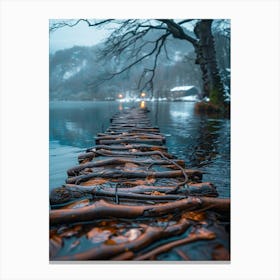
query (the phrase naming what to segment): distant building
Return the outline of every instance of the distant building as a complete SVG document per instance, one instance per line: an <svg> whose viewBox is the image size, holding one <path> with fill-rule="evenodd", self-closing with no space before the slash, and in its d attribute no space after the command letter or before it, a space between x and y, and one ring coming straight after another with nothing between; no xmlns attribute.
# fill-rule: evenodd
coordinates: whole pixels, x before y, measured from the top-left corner
<svg viewBox="0 0 280 280"><path fill-rule="evenodd" d="M170 90L170 99L176 101L196 101L199 93L198 87L190 85L192 86L179 86L175 87Z"/></svg>

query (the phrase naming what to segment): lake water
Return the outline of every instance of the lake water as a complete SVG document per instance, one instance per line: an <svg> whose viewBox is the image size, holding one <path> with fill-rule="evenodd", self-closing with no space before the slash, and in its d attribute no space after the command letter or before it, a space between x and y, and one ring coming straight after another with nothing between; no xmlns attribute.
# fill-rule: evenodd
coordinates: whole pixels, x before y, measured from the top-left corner
<svg viewBox="0 0 280 280"><path fill-rule="evenodd" d="M207 173L203 176L203 181L210 181L215 184L221 197L230 197L230 119L208 117L195 114L193 102L150 102L145 104L150 111L149 115L154 125L158 125L161 131L167 137L166 145L170 153L174 154L179 158L185 160L187 168L197 168ZM49 146L50 166L50 189L62 185L67 177L66 170L78 164L77 159L79 153L83 153L85 149L95 145L94 136L100 132L104 132L109 125L111 116L117 112L133 105L139 106L139 103L122 103L114 101L110 102L59 102L50 102L50 142Z"/></svg>

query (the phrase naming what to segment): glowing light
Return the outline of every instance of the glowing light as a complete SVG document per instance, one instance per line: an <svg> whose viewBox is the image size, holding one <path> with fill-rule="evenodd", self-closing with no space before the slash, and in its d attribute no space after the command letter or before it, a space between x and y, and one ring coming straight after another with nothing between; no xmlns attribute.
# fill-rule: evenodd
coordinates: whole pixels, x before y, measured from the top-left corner
<svg viewBox="0 0 280 280"><path fill-rule="evenodd" d="M146 95L146 93L142 92L140 95L141 97L145 97Z"/></svg>
<svg viewBox="0 0 280 280"><path fill-rule="evenodd" d="M143 109L147 106L146 105L145 101L141 101L140 104L140 108Z"/></svg>
<svg viewBox="0 0 280 280"><path fill-rule="evenodd" d="M124 97L122 96L124 95L120 94L119 93L118 98L122 99Z"/></svg>

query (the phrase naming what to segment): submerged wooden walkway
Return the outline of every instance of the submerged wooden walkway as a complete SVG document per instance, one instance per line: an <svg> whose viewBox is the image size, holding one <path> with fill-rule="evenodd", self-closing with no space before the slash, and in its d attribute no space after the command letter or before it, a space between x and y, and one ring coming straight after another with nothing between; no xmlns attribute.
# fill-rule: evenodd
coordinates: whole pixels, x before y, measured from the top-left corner
<svg viewBox="0 0 280 280"><path fill-rule="evenodd" d="M78 156L79 165L67 170L66 184L53 190L50 195L50 260L229 260L229 222L230 200L217 198L218 194L215 187L209 182L202 182L203 174L200 170L187 169L183 160L176 159L173 155L169 154L165 145L166 140L157 127L153 126L147 116L147 109L133 108L116 113L111 120L111 124L105 133L99 133L96 138L96 146L87 149L85 153Z"/></svg>

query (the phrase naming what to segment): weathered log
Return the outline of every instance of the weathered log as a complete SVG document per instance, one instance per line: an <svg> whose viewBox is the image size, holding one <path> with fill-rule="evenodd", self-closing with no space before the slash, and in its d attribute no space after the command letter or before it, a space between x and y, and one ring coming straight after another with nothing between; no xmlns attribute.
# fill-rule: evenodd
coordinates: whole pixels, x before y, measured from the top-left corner
<svg viewBox="0 0 280 280"><path fill-rule="evenodd" d="M123 198L137 200L141 200L160 201L164 202L169 201L178 200L186 198L186 195L164 195L166 194L161 195L143 194L126 192L124 191L120 191L118 188L117 193L118 198ZM100 189L95 188L92 194L95 196L111 197L115 197L116 194L115 191Z"/></svg>
<svg viewBox="0 0 280 280"><path fill-rule="evenodd" d="M131 132L125 131L123 132L117 132L97 133L97 137L106 136L112 136L123 135L121 136L125 135L130 136L138 134L149 134L154 135L163 136L165 135L159 132L149 132L151 131L143 132Z"/></svg>
<svg viewBox="0 0 280 280"><path fill-rule="evenodd" d="M184 245L195 241L204 240L210 240L215 238L216 237L215 233L204 229L197 229L199 230L195 233L191 233L188 237L178 240L162 245L157 248L156 248L145 254L139 256L133 259L138 261L141 260L147 260L151 258L155 259L156 256L160 254L164 253L178 246Z"/></svg>
<svg viewBox="0 0 280 280"><path fill-rule="evenodd" d="M68 177L69 176L74 176L78 175L81 171L87 168L99 167L109 165L121 165L126 163L130 163L142 165L150 164L157 165L168 165L172 164L169 161L165 160L151 160L153 159L140 160L128 158L111 158L109 159L101 160L87 163L79 165L67 170ZM185 162L182 160L174 160L175 163L180 166L185 167Z"/></svg>
<svg viewBox="0 0 280 280"><path fill-rule="evenodd" d="M110 218L110 217L131 219L132 218L161 216L169 213L176 212L183 210L188 210L190 211L199 208L202 203L202 199L191 197L181 200L160 204L150 206L150 205L137 206L125 205L118 205L107 202L103 200L98 201L91 205L76 209L66 209L50 210L50 225L61 224L65 224L77 222L88 221L92 221L97 219Z"/></svg>
<svg viewBox="0 0 280 280"><path fill-rule="evenodd" d="M108 135L104 135L96 137L95 138L96 141L103 140L113 140L126 138L133 139L137 138L142 139L154 139L165 140L165 138L164 136L159 134L143 133L121 133L123 134Z"/></svg>
<svg viewBox="0 0 280 280"><path fill-rule="evenodd" d="M164 202L177 200L186 198L186 195L183 195L183 193L175 195L167 195L164 193L156 192L156 194L155 195L151 194L140 193L135 191L134 192L130 192L125 188L121 188L123 189L117 189L117 194L118 198L122 198L136 200L134 201L140 200L144 200ZM91 191L87 190L84 190L86 191L80 193L81 197L85 197L89 195L91 195L95 197L108 197L108 198L117 196L116 195L116 193L115 189L111 188L107 188L107 189L95 187L96 188L91 188ZM65 202L69 201L66 196L62 199L58 200L58 195L54 193L51 195L50 202L51 200L51 205L67 203ZM71 202L71 197L75 197L71 195L72 190L68 188L68 199L69 197ZM76 192L78 188L75 188L77 189L72 191ZM74 198L77 199L77 197Z"/></svg>
<svg viewBox="0 0 280 280"><path fill-rule="evenodd" d="M132 218L161 216L170 213L182 211L187 211L198 210L202 211L211 210L221 213L228 213L230 209L230 199L226 199L202 197L188 197L188 198L172 202L156 204L151 206L149 205L134 206L130 205L118 205L107 202L103 200L98 201L91 205L76 209L54 210L50 211L50 225L63 224L86 221L92 221L98 219L108 218L112 217L117 218L125 218L130 219Z"/></svg>
<svg viewBox="0 0 280 280"><path fill-rule="evenodd" d="M132 241L115 245L110 245L102 244L101 246L90 249L84 252L66 256L55 259L57 260L107 260L111 259L116 256L129 251L136 252L144 248L154 242L163 238L167 238L173 236L181 234L186 231L186 230L190 225L189 221L185 219L181 219L177 224L169 226L165 228L157 227L147 227L146 231L136 239Z"/></svg>
<svg viewBox="0 0 280 280"><path fill-rule="evenodd" d="M73 185L69 184L55 189L50 193L50 201L51 205L62 204L78 199L86 197L90 197L99 190L105 190L108 192L114 193L116 189L112 188L107 188L101 185L89 186ZM190 196L217 196L218 194L215 187L211 183L205 182L206 183L195 184L189 185L188 191L181 187L180 191L176 194L180 195L181 194L187 195L187 191ZM134 187L126 188L119 187L118 190L119 192L137 194L161 193L164 194L174 189L176 186L153 186L139 185Z"/></svg>
<svg viewBox="0 0 280 280"><path fill-rule="evenodd" d="M130 132L130 133L135 132L148 132L146 133L151 132L151 133L158 132L159 134L159 129L155 128L148 128L150 129L146 128L142 129L143 128L122 128L124 129L118 128L119 129L115 128L114 129L112 128L108 128L106 131L106 133L111 133L111 132L115 133Z"/></svg>
<svg viewBox="0 0 280 280"><path fill-rule="evenodd" d="M140 152L137 151L129 152L119 152L104 150L100 149L102 150L94 151L95 154L98 154L104 156L117 156L115 157L122 156L142 156L146 157L149 156L160 155L158 150L154 151ZM173 156L165 152L160 152L167 158L172 159L173 157Z"/></svg>
<svg viewBox="0 0 280 280"><path fill-rule="evenodd" d="M145 127L149 127L153 124L149 121L141 121L138 119L134 119L136 120L126 121L114 121L111 123L111 127L137 127L141 126ZM137 122L137 125L134 123Z"/></svg>
<svg viewBox="0 0 280 280"><path fill-rule="evenodd" d="M148 178L146 177L155 178L173 178L184 177L184 173L180 170L172 171L164 171L160 172L154 171L134 171L112 170L103 170L99 172L90 173L68 178L66 179L66 183L71 184L79 184L82 182L88 181L90 179L99 177L106 178ZM185 172L190 180L194 180L196 179L201 180L202 178L202 172L198 170L185 169Z"/></svg>
<svg viewBox="0 0 280 280"><path fill-rule="evenodd" d="M86 159L91 160L96 157L101 156L120 157L131 157L142 156L147 157L145 156L160 155L156 152L158 151L139 152L119 152L111 151L103 149L100 149L100 150L88 152L88 153L81 154L78 156L78 160L80 164L82 162ZM162 154L166 157L170 159L174 157L173 156L163 151Z"/></svg>
<svg viewBox="0 0 280 280"><path fill-rule="evenodd" d="M111 140L100 140L96 141L96 144L101 144L108 145L112 144L129 143L147 143L156 145L160 145L165 143L164 139L152 139L132 138L121 138L123 139Z"/></svg>
<svg viewBox="0 0 280 280"><path fill-rule="evenodd" d="M162 150L167 151L167 147L165 146L159 146L140 144L131 144L129 145L98 145L91 147L86 150L86 152L90 152L102 149L109 150L115 150L119 151L124 150L130 150L135 149L139 151L149 151Z"/></svg>
<svg viewBox="0 0 280 280"><path fill-rule="evenodd" d="M219 213L230 213L230 198L224 198L202 197L204 198L200 198L202 203L200 211L205 211L209 209L210 209Z"/></svg>

